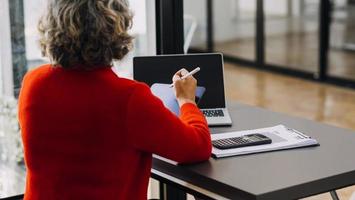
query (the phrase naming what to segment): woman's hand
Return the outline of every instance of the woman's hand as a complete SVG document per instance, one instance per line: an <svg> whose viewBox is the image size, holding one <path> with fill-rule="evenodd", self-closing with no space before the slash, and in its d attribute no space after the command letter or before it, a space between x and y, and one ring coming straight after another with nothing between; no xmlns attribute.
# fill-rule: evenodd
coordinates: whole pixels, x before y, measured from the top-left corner
<svg viewBox="0 0 355 200"><path fill-rule="evenodd" d="M184 104L187 103L191 103L196 104L195 101L195 96L197 84L197 80L192 76L190 76L181 81L181 77L188 73L189 72L185 69L181 69L174 75L172 79L174 86L175 93L178 103L180 107Z"/></svg>

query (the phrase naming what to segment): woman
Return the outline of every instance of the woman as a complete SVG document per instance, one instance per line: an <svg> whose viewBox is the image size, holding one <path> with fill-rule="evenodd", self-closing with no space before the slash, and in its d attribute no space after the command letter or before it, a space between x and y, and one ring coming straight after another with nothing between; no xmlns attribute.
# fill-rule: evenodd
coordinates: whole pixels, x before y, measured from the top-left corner
<svg viewBox="0 0 355 200"><path fill-rule="evenodd" d="M153 153L180 162L196 162L208 159L211 153L211 143L209 130L204 117L196 106L194 99L196 80L192 77L182 80L178 79L188 71L182 69L173 76L176 95L181 111L180 119L166 109L160 100L153 96L148 86L142 83L118 77L111 69L112 60L121 60L128 52L131 46L132 38L127 32L131 25L132 16L125 0L50 0L46 16L39 23L41 49L44 55L50 58L51 64L45 65L27 73L24 79L19 100L19 120L21 125L27 171L27 178L25 196L26 200L42 199L46 200L85 199L146 199Z"/></svg>

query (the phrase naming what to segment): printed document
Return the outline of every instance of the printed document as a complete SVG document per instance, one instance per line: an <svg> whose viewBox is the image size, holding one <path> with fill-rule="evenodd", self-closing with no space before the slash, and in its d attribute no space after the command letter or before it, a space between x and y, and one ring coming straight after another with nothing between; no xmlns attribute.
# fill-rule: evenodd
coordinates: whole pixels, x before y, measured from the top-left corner
<svg viewBox="0 0 355 200"><path fill-rule="evenodd" d="M259 129L242 131L213 134L211 136L212 140L215 140L228 138L239 137L245 135L258 133L266 136L272 139L272 143L270 144L259 145L228 149L218 149L213 146L212 152L213 156L218 158L232 156L249 154L270 151L302 147L319 145L319 143L314 139L296 130L287 127L283 125L279 125L277 126Z"/></svg>

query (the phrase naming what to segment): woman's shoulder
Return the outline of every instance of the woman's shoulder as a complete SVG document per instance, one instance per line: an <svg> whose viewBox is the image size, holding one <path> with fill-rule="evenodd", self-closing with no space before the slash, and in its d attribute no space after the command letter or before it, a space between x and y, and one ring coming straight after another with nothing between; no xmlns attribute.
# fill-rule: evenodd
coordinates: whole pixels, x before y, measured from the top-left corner
<svg viewBox="0 0 355 200"><path fill-rule="evenodd" d="M21 97L23 97L19 99L27 99L24 97L29 96L33 96L34 92L46 85L45 81L42 80L45 80L47 76L48 78L49 71L51 71L52 67L50 64L45 64L30 70L26 73L22 81L20 96Z"/></svg>
<svg viewBox="0 0 355 200"><path fill-rule="evenodd" d="M52 69L53 68L51 64L44 64L30 70L25 74L24 81L33 80L40 78L44 76L49 73Z"/></svg>
<svg viewBox="0 0 355 200"><path fill-rule="evenodd" d="M151 93L150 88L146 83L126 78L119 77L117 80L116 85L119 90L123 89L127 91L128 97L129 95L130 99L135 98L142 98L148 96L150 96Z"/></svg>
<svg viewBox="0 0 355 200"><path fill-rule="evenodd" d="M130 96L135 96L150 93L150 89L148 85L145 83L134 80L122 78L120 78L120 86L125 85L128 90L129 90L131 94Z"/></svg>

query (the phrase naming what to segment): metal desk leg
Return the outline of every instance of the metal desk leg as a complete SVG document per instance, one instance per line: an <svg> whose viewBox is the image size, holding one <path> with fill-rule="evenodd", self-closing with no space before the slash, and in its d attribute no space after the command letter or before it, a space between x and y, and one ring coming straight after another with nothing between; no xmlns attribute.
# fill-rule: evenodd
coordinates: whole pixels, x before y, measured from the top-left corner
<svg viewBox="0 0 355 200"><path fill-rule="evenodd" d="M186 200L187 198L186 193L184 191L180 190L179 189L174 187L160 182L159 184L160 196L160 200Z"/></svg>
<svg viewBox="0 0 355 200"><path fill-rule="evenodd" d="M336 191L334 190L332 191L330 191L331 196L333 200L339 200L339 198Z"/></svg>

